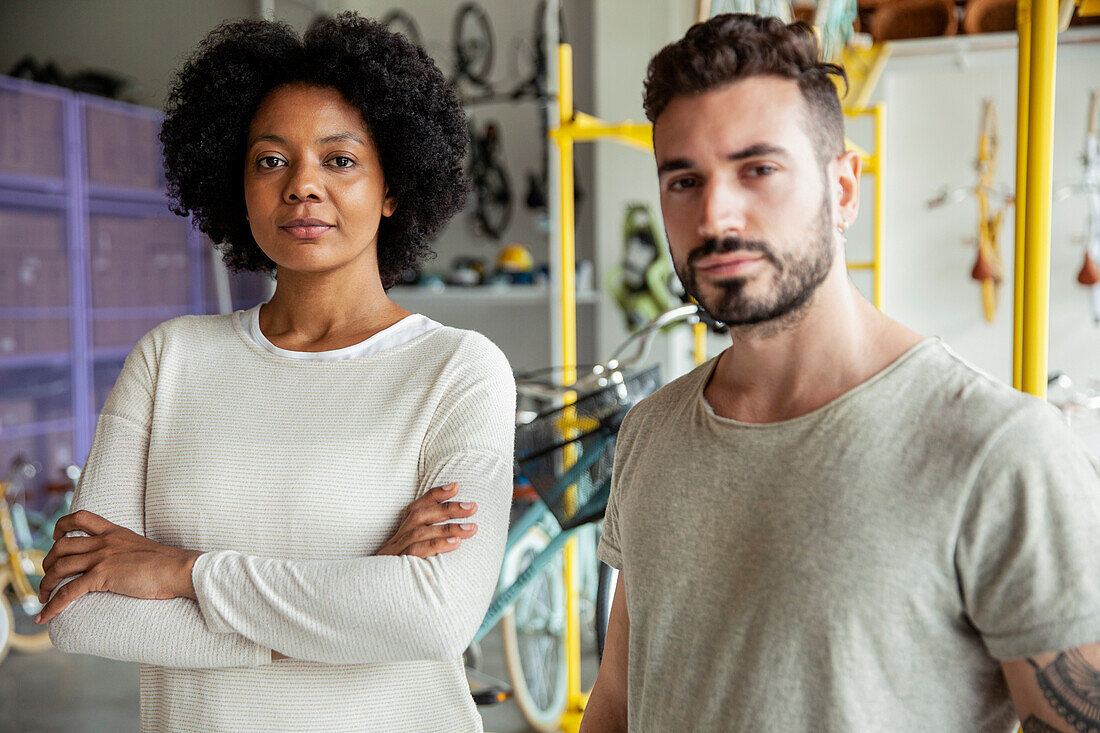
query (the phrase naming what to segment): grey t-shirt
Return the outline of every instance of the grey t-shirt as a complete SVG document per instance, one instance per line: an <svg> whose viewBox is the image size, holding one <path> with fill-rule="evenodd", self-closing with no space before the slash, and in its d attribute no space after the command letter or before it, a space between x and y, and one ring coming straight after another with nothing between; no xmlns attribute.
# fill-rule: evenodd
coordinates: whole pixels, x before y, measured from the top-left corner
<svg viewBox="0 0 1100 733"><path fill-rule="evenodd" d="M701 395L716 359L666 386L631 410L620 431L600 558L624 571L629 621L628 715L631 731L934 731L938 733L1015 730L1015 716L998 661L1100 642L1100 474L1051 406L1003 385L966 364L936 339L918 344L881 373L823 407L791 421L752 425L717 416Z"/></svg>

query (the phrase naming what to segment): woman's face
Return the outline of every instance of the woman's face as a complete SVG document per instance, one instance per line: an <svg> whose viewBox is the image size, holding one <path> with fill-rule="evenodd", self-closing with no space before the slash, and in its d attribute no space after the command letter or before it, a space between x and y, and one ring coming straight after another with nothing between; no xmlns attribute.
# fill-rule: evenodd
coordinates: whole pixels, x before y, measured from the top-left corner
<svg viewBox="0 0 1100 733"><path fill-rule="evenodd" d="M245 199L251 232L262 250L283 272L323 273L350 266L377 270L376 244L380 217L392 215L396 204L388 194L376 149L360 113L334 89L297 83L277 87L263 100L249 127L244 178Z"/></svg>

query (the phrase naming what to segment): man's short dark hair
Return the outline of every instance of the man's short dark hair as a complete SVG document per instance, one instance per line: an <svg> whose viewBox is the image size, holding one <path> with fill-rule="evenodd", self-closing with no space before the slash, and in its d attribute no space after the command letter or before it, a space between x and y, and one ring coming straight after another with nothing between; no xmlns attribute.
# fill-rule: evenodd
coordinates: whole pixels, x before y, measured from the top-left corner
<svg viewBox="0 0 1100 733"><path fill-rule="evenodd" d="M388 192L398 203L392 216L382 218L378 231L378 267L383 287L390 288L402 273L433 254L428 242L463 205L469 185L462 166L468 145L465 111L442 73L422 49L376 22L349 12L313 24L301 39L286 23L253 19L228 22L211 31L179 73L169 93L161 135L169 193L175 213L192 215L199 229L212 238L230 269L271 272L276 268L254 240L246 215L243 180L248 129L261 102L276 88L298 82L337 90L361 115L377 149Z"/></svg>
<svg viewBox="0 0 1100 733"><path fill-rule="evenodd" d="M796 81L806 104L808 118L805 122L818 158L823 164L844 151L843 115L836 88L831 76L836 75L847 81L845 73L838 65L819 61L819 46L813 29L804 23L785 24L777 18L745 14L723 14L692 26L682 39L664 47L649 63L644 88L644 107L647 118L653 123L674 97L703 93L753 76L776 76Z"/></svg>

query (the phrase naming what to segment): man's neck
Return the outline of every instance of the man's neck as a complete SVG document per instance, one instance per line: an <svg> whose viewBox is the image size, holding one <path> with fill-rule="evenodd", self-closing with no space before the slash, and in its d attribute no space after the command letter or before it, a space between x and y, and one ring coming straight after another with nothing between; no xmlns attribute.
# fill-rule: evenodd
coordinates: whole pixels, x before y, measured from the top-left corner
<svg viewBox="0 0 1100 733"><path fill-rule="evenodd" d="M922 340L921 336L884 316L857 292L840 263L802 309L778 322L731 329L733 344L723 354L705 389L705 398L718 415L745 422L764 423L791 419L820 408L878 373Z"/></svg>

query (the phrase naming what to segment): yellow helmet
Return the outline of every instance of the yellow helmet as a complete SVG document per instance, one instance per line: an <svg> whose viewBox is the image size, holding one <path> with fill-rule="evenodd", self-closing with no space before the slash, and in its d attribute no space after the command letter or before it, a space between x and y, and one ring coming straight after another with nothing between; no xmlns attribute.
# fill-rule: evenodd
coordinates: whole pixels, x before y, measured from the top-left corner
<svg viewBox="0 0 1100 733"><path fill-rule="evenodd" d="M500 271L511 273L524 273L531 272L534 268L533 258L529 250L521 244L513 243L502 248L497 257L497 266Z"/></svg>

